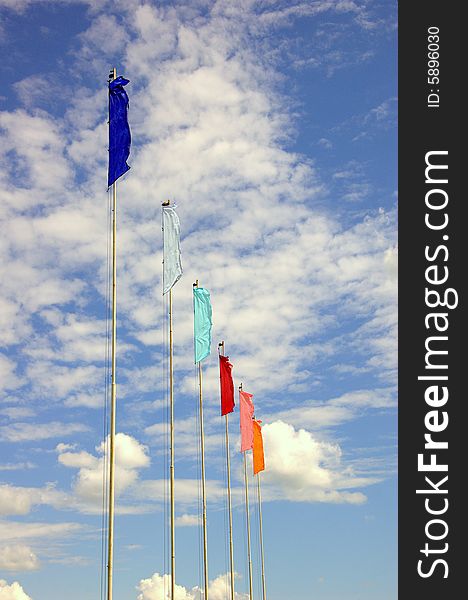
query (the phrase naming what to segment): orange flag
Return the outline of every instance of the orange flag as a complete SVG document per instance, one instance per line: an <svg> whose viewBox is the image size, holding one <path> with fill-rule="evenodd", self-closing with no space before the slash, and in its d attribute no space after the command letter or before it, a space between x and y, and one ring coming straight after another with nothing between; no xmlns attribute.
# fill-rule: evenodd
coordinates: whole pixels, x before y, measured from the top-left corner
<svg viewBox="0 0 468 600"><path fill-rule="evenodd" d="M254 475L261 471L265 469L264 456L263 442L260 422L262 421L253 420L253 471Z"/></svg>

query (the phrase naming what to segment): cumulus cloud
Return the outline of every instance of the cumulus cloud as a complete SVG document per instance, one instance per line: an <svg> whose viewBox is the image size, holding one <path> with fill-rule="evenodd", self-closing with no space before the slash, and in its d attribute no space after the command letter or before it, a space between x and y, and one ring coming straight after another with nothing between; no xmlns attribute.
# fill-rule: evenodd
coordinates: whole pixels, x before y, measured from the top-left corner
<svg viewBox="0 0 468 600"><path fill-rule="evenodd" d="M165 600L169 598L171 581L170 580L170 575L166 574L162 575L158 573L154 573L151 578L141 580L138 585L137 588L140 593L138 595L137 600ZM176 584L175 591L175 600L192 600L193 597L187 589L182 586Z"/></svg>
<svg viewBox="0 0 468 600"><path fill-rule="evenodd" d="M49 505L58 508L67 508L70 504L70 499L66 493L56 489L53 484L48 484L43 487L24 487L5 484L0 484L0 515L23 515L28 514L33 506L38 505Z"/></svg>
<svg viewBox="0 0 468 600"><path fill-rule="evenodd" d="M166 574L162 575L156 572L149 579L141 579L136 589L140 592L137 597L137 600L167 600L170 596L170 575ZM209 596L214 600L225 600L226 596L230 594L230 578L225 574L217 577L209 582ZM203 591L197 586L191 589L176 584L175 593L175 600L201 600L204 596ZM248 600L248 595L241 593L235 592L235 600Z"/></svg>
<svg viewBox="0 0 468 600"><path fill-rule="evenodd" d="M342 452L338 444L315 440L311 433L303 429L296 430L293 426L280 421L262 426L266 459L266 471L261 475L266 489L265 496L271 499L287 499L291 501L309 501L359 504L365 502L366 496L360 492L349 492L351 488L362 487L376 482L375 479L360 477L354 474L351 468L342 464Z"/></svg>
<svg viewBox="0 0 468 600"><path fill-rule="evenodd" d="M191 526L199 526L201 522L201 518L197 515L189 514L183 514L179 516L175 519L176 526L182 527Z"/></svg>
<svg viewBox="0 0 468 600"><path fill-rule="evenodd" d="M32 571L41 568L41 558L46 558L47 562L71 562L75 559L83 560L81 557L65 556L64 551L64 545L71 537L76 541L77 536L83 531L83 526L77 523L69 522L55 523L45 522L4 520L0 519L0 537L2 544L0 551L0 569L12 571ZM33 496L37 492L31 487L28 492ZM59 507L51 503L55 508ZM0 598L2 598L0 589Z"/></svg>
<svg viewBox="0 0 468 600"><path fill-rule="evenodd" d="M367 407L393 407L390 391L385 391L378 397L369 392L365 391L333 399L325 406L292 409L275 415L289 421L278 419L262 426L266 460L266 469L262 476L265 488L264 501L287 500L291 501L343 503L359 504L366 501L366 496L361 492L355 492L354 488L364 488L381 480L383 464L379 463L379 477L369 473L364 476L357 469L358 460L352 464L344 459L339 445L318 437L303 427L308 424L312 430L320 430L353 418L354 413ZM196 506L198 498L198 480L177 478L175 484L177 502L184 507ZM162 502L166 482L162 480L140 481L138 492L139 498ZM236 451L232 463L233 474L232 495L234 503L243 501L243 477ZM225 490L221 482L208 478L206 483L208 502L216 504L224 500ZM199 522L195 516L184 514L177 518L177 525L195 525ZM219 445L210 449L214 457L219 452Z"/></svg>
<svg viewBox="0 0 468 600"><path fill-rule="evenodd" d="M104 466L109 450L109 438L96 448L97 456L91 454L85 451L75 451L62 444L57 445L58 459L59 463L70 468L79 469L72 486L76 504L84 510L95 512L100 510L102 499L102 493ZM116 496L121 495L138 481L139 470L149 466L150 462L146 447L131 436L123 433L117 433L115 437L115 466Z"/></svg>
<svg viewBox="0 0 468 600"><path fill-rule="evenodd" d="M20 488L8 485L0 485L0 515L23 515L29 513L32 503L32 499L30 494L28 488Z"/></svg>
<svg viewBox="0 0 468 600"><path fill-rule="evenodd" d="M12 571L27 571L39 569L39 561L36 555L29 546L21 545L10 546L8 545L0 548L0 569Z"/></svg>
<svg viewBox="0 0 468 600"><path fill-rule="evenodd" d="M16 581L9 585L6 580L0 579L0 600L32 600L30 596L26 594L21 585Z"/></svg>

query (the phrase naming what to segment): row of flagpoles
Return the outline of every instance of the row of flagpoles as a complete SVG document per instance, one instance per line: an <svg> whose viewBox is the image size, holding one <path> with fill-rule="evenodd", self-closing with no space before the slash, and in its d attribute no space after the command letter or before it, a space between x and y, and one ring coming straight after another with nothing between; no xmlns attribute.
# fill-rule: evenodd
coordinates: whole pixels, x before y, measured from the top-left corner
<svg viewBox="0 0 468 600"><path fill-rule="evenodd" d="M107 600L113 600L113 560L115 439L116 405L116 350L117 332L116 327L117 293L116 245L117 179L130 169L127 160L130 152L131 136L128 121L128 97L124 88L130 81L117 75L114 67L109 76L109 150L108 189L112 188L112 298L111 393L108 511ZM162 204L163 252L163 296L168 294L169 366L170 492L170 510L171 600L175 600L175 485L174 444L175 440L174 417L174 377L173 360L172 289L183 274L180 256L180 222L174 207L167 201ZM199 286L197 281L193 285L194 327L194 361L198 368L202 501L204 599L209 599L208 578L207 530L203 406L202 361L210 355L211 348L212 310L209 290ZM251 449L253 453L253 472L257 475L263 600L266 599L260 481L259 474L265 468L261 427L261 421L255 419L252 395L244 391L241 384L239 388L239 399L241 450L243 454L247 526L249 577L249 600L253 600L252 569L250 542L249 494L246 461L246 452ZM218 345L221 401L221 415L225 417L225 428L228 496L231 600L235 600L230 461L228 415L234 412L234 386L232 376L232 365L225 354L224 341Z"/></svg>
<svg viewBox="0 0 468 600"><path fill-rule="evenodd" d="M212 309L209 290L199 286L197 280L193 285L194 335L194 361L197 366L199 397L202 506L204 600L208 600L209 592L207 545L207 531L203 407L202 361L208 357L211 351ZM247 532L247 545L249 572L249 600L253 598L252 568L250 532L249 493L246 460L246 451L253 450L253 472L257 477L259 507L262 585L263 600L267 600L265 583L260 481L258 474L265 469L261 421L257 420L254 413L253 395L243 390L242 383L239 387L239 402L241 445L241 451L243 455ZM182 268L180 254L180 222L174 206L170 206L170 201L165 201L162 206L163 240L163 295L169 293L169 309L170 383L171 479L174 474L173 465L174 457L173 436L174 426L172 354L172 288L182 275ZM225 432L228 499L230 573L230 600L234 600L234 570L230 460L228 415L234 412L234 385L232 375L233 366L225 352L224 341L218 344L220 384L221 416L225 416ZM173 496L173 487L171 483L171 590L175 589L175 568Z"/></svg>

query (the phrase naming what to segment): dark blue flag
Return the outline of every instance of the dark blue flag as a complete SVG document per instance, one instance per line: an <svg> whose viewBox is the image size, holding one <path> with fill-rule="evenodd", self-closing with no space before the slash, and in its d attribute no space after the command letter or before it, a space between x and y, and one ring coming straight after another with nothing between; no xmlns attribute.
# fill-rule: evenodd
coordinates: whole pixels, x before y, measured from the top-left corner
<svg viewBox="0 0 468 600"><path fill-rule="evenodd" d="M120 76L109 83L109 156L108 179L108 188L122 175L130 169L127 160L130 152L131 136L127 118L129 100L126 92L123 86L127 85L130 81Z"/></svg>

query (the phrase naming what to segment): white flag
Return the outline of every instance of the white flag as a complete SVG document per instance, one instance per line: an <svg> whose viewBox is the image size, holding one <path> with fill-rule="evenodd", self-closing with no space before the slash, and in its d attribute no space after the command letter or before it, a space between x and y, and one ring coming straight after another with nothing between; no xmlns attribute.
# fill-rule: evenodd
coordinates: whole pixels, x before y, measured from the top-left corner
<svg viewBox="0 0 468 600"><path fill-rule="evenodd" d="M180 224L179 219L174 207L166 206L162 206L163 224L163 295L167 293L175 284L180 278L183 272L181 263L180 252Z"/></svg>

